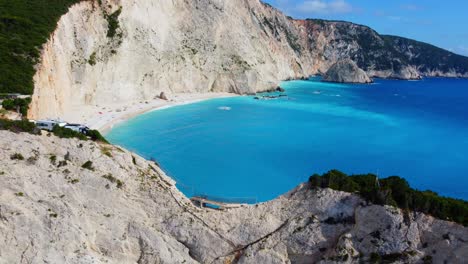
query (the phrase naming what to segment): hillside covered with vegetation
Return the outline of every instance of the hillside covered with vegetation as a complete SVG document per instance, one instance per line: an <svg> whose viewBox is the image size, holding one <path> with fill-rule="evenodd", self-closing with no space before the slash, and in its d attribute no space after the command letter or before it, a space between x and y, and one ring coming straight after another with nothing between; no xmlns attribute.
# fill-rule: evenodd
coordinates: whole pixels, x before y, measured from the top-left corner
<svg viewBox="0 0 468 264"><path fill-rule="evenodd" d="M366 200L375 204L382 205L390 205L401 208L406 211L413 211L422 212L444 220L454 221L468 227L468 202L462 200L443 197L431 191L421 191L411 188L406 180L396 176L380 179L375 174L353 175L349 176L342 172L336 170L332 170L320 176L316 174L310 177L309 182L313 188L330 188L336 190L354 193L357 193Z"/></svg>
<svg viewBox="0 0 468 264"><path fill-rule="evenodd" d="M410 39L397 36L385 35L381 35L381 36L385 42L385 47L391 51L393 55L404 59L405 63L413 65L419 65L421 71L426 72L438 69L441 71L449 71L453 69L457 72L468 72L468 57L456 54L430 44ZM412 54L415 56L408 56L405 54Z"/></svg>
<svg viewBox="0 0 468 264"><path fill-rule="evenodd" d="M330 38L329 43L323 52L327 54L338 49L340 56L347 56L351 58L364 70L389 70L398 71L408 65L415 66L422 75L430 75L434 72L438 72L445 76L448 73L457 73L464 76L468 71L468 58L423 42L396 36L382 35L371 28L367 26L344 21L316 19L306 19L305 22L309 31L311 46L311 50L320 50L321 47L319 35L323 32L326 37ZM353 45L353 49L348 47Z"/></svg>
<svg viewBox="0 0 468 264"><path fill-rule="evenodd" d="M81 0L0 0L0 93L13 93L32 94L33 90L33 76L35 72L34 65L38 62L42 45L46 43L50 35L54 30L59 19L68 9L71 5Z"/></svg>

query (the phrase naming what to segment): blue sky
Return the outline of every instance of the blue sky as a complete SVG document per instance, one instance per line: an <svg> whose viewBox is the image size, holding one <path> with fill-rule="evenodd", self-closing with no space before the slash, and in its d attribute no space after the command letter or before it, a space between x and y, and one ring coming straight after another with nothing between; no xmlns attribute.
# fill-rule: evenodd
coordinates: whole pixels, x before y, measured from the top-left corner
<svg viewBox="0 0 468 264"><path fill-rule="evenodd" d="M460 54L468 56L468 0L448 0L444 1L436 0L393 0L389 1L381 0L263 0L295 18L317 18L341 20L349 21L370 26L380 33L395 35L411 38L433 44Z"/></svg>

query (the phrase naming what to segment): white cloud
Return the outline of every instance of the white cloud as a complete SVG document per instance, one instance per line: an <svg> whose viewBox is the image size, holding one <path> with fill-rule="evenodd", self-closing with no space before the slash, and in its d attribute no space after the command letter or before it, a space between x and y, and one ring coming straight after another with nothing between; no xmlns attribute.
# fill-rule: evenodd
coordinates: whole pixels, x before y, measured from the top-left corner
<svg viewBox="0 0 468 264"><path fill-rule="evenodd" d="M328 14L349 13L353 11L353 7L348 3L344 0L333 0L329 1L321 0L307 0L295 6L295 10L301 13Z"/></svg>

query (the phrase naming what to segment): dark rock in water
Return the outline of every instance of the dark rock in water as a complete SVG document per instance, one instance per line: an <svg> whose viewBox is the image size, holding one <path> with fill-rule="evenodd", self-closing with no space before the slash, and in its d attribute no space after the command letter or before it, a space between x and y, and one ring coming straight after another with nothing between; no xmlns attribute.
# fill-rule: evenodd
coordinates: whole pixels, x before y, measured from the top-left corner
<svg viewBox="0 0 468 264"><path fill-rule="evenodd" d="M261 92L262 93L271 93L276 91L276 88L270 88L266 90Z"/></svg>
<svg viewBox="0 0 468 264"><path fill-rule="evenodd" d="M163 92L162 91L159 97L160 99L164 100L168 100L168 99L165 93Z"/></svg>
<svg viewBox="0 0 468 264"><path fill-rule="evenodd" d="M345 59L337 62L333 65L330 68L323 77L322 81L326 82L349 83L372 83L372 80L368 76L365 71L359 68L355 62L349 59Z"/></svg>
<svg viewBox="0 0 468 264"><path fill-rule="evenodd" d="M284 89L279 86L276 88L277 93L278 92L285 92L285 89Z"/></svg>

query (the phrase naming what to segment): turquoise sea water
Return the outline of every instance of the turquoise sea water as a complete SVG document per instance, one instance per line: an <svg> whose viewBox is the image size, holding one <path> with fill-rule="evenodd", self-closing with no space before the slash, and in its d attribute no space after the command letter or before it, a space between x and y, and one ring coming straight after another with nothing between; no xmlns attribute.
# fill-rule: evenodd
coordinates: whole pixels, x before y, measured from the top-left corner
<svg viewBox="0 0 468 264"><path fill-rule="evenodd" d="M187 195L204 194L228 198L237 197L251 197L259 201L269 200L290 190L314 173L322 173L332 169L338 169L348 173L376 173L381 177L396 175L406 178L413 187L423 190L430 189L446 196L468 199L468 80L456 79L426 79L422 81L407 81L377 80L373 85L347 85L322 83L313 78L307 81L289 81L282 84L288 96L277 100L254 100L252 96L217 99L150 112L117 126L106 135L112 143L121 145L147 158L155 158L169 174L178 181L179 188Z"/></svg>

